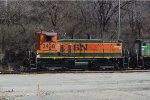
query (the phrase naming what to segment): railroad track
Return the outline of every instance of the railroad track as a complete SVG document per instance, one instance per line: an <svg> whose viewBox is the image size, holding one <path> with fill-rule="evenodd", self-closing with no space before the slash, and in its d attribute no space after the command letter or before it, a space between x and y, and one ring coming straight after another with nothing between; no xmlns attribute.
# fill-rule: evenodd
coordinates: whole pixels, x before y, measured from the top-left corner
<svg viewBox="0 0 150 100"><path fill-rule="evenodd" d="M34 72L36 73L40 73L38 74L43 73L126 73L139 72L150 72L150 70L108 70L94 71L84 71L75 70L71 71L48 71Z"/></svg>
<svg viewBox="0 0 150 100"><path fill-rule="evenodd" d="M106 70L92 71L84 70L74 69L72 70L56 70L42 71L37 71L23 72L8 71L1 71L0 74L27 74L25 73L33 74L31 73L36 74L51 73L126 73L141 72L150 72L150 68L149 70L145 69L144 70L138 69L128 69L114 70Z"/></svg>
<svg viewBox="0 0 150 100"><path fill-rule="evenodd" d="M118 73L116 72L121 73L136 72L150 72L150 69L146 69L136 68L137 69L133 68L123 68L121 69L116 69L118 70L114 69L106 69L94 70L80 69L76 69L62 70L54 70L42 71L37 72L39 73Z"/></svg>

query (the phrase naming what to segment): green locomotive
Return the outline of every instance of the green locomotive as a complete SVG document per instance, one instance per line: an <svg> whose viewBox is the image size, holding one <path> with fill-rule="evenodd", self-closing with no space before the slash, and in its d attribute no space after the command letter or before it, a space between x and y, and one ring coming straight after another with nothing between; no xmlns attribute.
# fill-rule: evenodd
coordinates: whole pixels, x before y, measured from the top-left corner
<svg viewBox="0 0 150 100"><path fill-rule="evenodd" d="M135 45L136 54L137 62L137 67L139 67L143 69L149 69L150 67L150 40L137 40L136 44Z"/></svg>

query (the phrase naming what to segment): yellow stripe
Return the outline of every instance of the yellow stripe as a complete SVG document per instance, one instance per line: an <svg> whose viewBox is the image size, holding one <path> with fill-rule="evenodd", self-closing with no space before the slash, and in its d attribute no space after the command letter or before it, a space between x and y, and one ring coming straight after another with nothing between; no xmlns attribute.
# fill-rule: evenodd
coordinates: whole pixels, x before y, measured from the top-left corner
<svg viewBox="0 0 150 100"><path fill-rule="evenodd" d="M112 58L124 58L119 56L120 57L103 57L99 56L97 57L36 57L39 58L54 58L52 59L61 58L109 58L107 59Z"/></svg>
<svg viewBox="0 0 150 100"><path fill-rule="evenodd" d="M37 53L57 53L59 52L53 51L37 51Z"/></svg>
<svg viewBox="0 0 150 100"><path fill-rule="evenodd" d="M78 52L80 51L76 52L77 51L73 52L69 52L72 53L122 53L122 51L118 52L112 52L114 51L110 52L87 52L89 51L85 52ZM56 52L44 51L39 51L36 53L69 53L67 52Z"/></svg>
<svg viewBox="0 0 150 100"><path fill-rule="evenodd" d="M118 42L113 43L109 43L97 42L91 43L93 42L71 42L67 41L69 42L56 42L59 43L70 44L74 43L75 44L80 44L78 43L84 44L82 43L87 44L123 44L121 43L116 43Z"/></svg>
<svg viewBox="0 0 150 100"><path fill-rule="evenodd" d="M145 57L150 57L150 56L142 56Z"/></svg>

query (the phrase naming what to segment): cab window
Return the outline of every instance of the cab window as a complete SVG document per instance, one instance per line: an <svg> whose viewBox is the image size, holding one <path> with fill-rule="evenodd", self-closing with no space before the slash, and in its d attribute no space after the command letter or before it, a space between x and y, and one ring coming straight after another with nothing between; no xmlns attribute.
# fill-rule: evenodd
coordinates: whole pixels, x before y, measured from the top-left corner
<svg viewBox="0 0 150 100"><path fill-rule="evenodd" d="M46 42L53 42L52 39L52 37L50 36L46 36L45 39Z"/></svg>
<svg viewBox="0 0 150 100"><path fill-rule="evenodd" d="M146 46L146 43L143 43L143 46Z"/></svg>

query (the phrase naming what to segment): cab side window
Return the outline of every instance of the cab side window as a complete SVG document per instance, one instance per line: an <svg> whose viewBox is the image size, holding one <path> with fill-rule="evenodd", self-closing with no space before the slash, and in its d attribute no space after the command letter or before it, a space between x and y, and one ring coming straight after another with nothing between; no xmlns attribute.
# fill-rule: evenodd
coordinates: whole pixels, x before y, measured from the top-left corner
<svg viewBox="0 0 150 100"><path fill-rule="evenodd" d="M146 46L146 43L143 43L143 46Z"/></svg>
<svg viewBox="0 0 150 100"><path fill-rule="evenodd" d="M50 36L46 36L45 39L46 42L53 42L52 39L52 37Z"/></svg>

